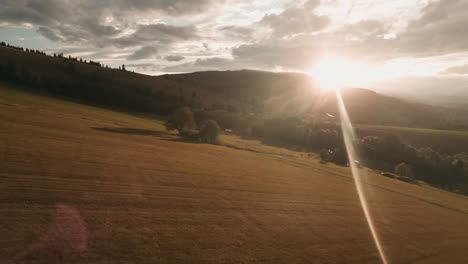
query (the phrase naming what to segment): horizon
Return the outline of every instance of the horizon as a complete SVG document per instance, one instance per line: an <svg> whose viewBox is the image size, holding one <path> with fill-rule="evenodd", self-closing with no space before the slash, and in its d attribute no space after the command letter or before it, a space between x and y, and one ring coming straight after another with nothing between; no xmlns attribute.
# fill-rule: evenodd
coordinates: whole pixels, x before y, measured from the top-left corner
<svg viewBox="0 0 468 264"><path fill-rule="evenodd" d="M461 0L451 1L378 1L358 0L256 1L252 3L241 0L227 0L219 2L204 0L185 2L142 1L138 3L127 1L112 1L97 3L90 1L73 2L48 0L38 5L32 0L17 1L3 0L0 12L0 40L18 46L100 61L113 67L124 64L130 70L152 76L215 70L238 70L247 69L274 72L292 72L305 73L322 72L316 68L323 64L348 65L341 72L357 69L345 84L375 90L395 91L395 82L404 90L428 86L438 81L442 87L464 88L468 77L468 48L465 44L467 40L460 31L464 21L468 22L468 3Z"/></svg>

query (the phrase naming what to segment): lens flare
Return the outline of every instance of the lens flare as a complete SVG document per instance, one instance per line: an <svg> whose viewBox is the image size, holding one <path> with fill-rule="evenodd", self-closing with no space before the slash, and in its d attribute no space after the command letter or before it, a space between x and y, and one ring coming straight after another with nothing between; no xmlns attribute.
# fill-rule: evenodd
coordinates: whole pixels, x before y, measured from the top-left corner
<svg viewBox="0 0 468 264"><path fill-rule="evenodd" d="M386 256L385 255L377 233L375 228L374 223L369 211L369 207L363 190L363 186L362 181L359 170L355 162L357 158L356 148L354 146L355 133L349 117L343 100L339 89L335 89L336 93L337 102L339 110L341 122L342 131L350 166L354 181L362 208L367 222L372 235L373 239L378 251L383 264L387 264Z"/></svg>

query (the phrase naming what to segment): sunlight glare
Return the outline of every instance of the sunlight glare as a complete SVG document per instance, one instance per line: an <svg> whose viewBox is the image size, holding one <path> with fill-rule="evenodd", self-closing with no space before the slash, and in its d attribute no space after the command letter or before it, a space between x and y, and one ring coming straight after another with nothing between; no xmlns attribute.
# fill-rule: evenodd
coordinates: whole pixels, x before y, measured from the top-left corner
<svg viewBox="0 0 468 264"><path fill-rule="evenodd" d="M357 86L361 85L366 82L366 73L368 72L367 67L361 64L352 62L350 60L346 60L336 57L326 57L322 59L310 70L310 74L320 89L325 90L333 90L340 89L347 86Z"/></svg>
<svg viewBox="0 0 468 264"><path fill-rule="evenodd" d="M336 93L338 107L340 115L343 137L347 153L352 174L359 199L368 225L373 239L383 264L387 264L388 262L381 243L376 229L374 223L373 219L370 213L369 207L363 188L363 184L359 169L354 161L358 160L358 157L354 143L356 136L344 102L342 98L341 93L337 88Z"/></svg>

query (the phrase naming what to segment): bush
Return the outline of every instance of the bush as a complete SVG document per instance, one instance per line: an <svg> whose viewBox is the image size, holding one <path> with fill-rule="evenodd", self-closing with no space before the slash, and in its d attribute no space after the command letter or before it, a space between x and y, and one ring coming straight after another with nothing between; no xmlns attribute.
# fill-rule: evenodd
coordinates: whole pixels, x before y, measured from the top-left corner
<svg viewBox="0 0 468 264"><path fill-rule="evenodd" d="M165 123L165 126L168 131L177 130L180 135L182 135L191 131L196 128L195 121L192 111L187 107L183 107L178 109L173 113L173 114L169 116Z"/></svg>
<svg viewBox="0 0 468 264"><path fill-rule="evenodd" d="M414 176L413 171L411 166L406 164L407 163L399 163L395 168L395 174L400 176L411 177L409 178L414 178Z"/></svg>
<svg viewBox="0 0 468 264"><path fill-rule="evenodd" d="M207 120L203 125L200 131L199 136L199 137L202 142L206 142L211 144L215 144L219 143L219 138L220 128L215 120Z"/></svg>

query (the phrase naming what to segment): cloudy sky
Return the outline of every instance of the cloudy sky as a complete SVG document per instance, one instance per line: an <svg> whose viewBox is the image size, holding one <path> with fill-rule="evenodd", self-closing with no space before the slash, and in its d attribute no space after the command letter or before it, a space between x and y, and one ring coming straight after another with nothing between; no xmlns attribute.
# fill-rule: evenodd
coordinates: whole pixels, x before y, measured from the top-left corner
<svg viewBox="0 0 468 264"><path fill-rule="evenodd" d="M99 61L112 66L126 64L128 69L149 74L250 68L274 71L290 71L309 72L327 57L338 58L362 72L367 72L366 78L357 78L358 85L365 85L382 80L411 79L426 81L446 79L457 85L463 85L468 69L468 1L462 0L300 0L106 0L0 0L0 40L19 46L44 50L50 53L57 52Z"/></svg>

